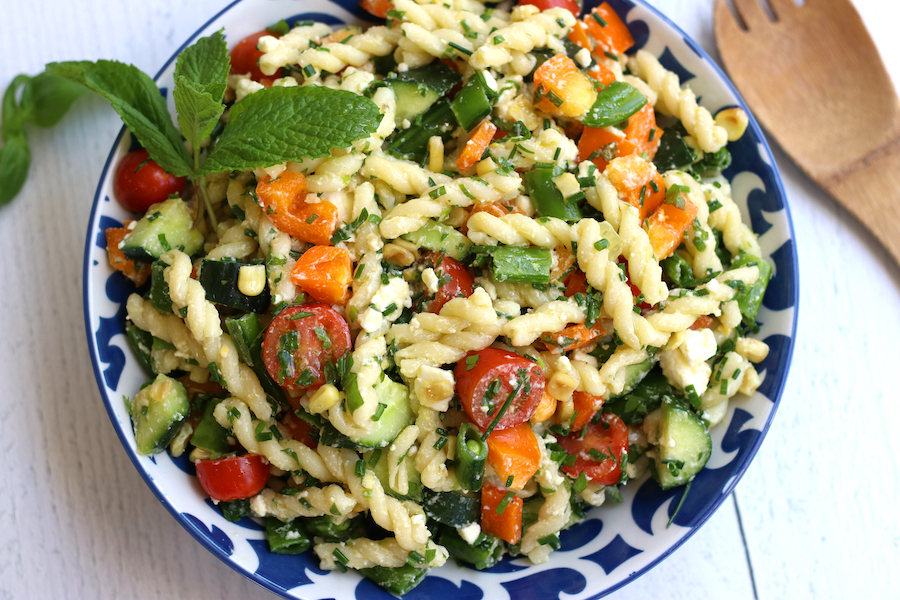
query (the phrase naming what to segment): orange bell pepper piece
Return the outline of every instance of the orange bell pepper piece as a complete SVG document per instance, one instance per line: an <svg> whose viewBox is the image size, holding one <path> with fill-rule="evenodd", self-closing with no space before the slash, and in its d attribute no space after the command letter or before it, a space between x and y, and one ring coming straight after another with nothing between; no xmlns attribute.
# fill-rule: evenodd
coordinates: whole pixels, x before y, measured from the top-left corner
<svg viewBox="0 0 900 600"><path fill-rule="evenodd" d="M603 326L598 321L590 329L583 324L573 324L568 326L559 332L545 334L540 337L540 341L544 343L548 350L567 352L584 346L601 336L605 335L606 332Z"/></svg>
<svg viewBox="0 0 900 600"><path fill-rule="evenodd" d="M628 146L624 149L627 154L636 154L641 155L646 152L648 160L652 160L655 156L658 149L663 131L657 127L654 108L649 103L628 119L628 126L623 130Z"/></svg>
<svg viewBox="0 0 900 600"><path fill-rule="evenodd" d="M590 35L597 43L595 50L606 52L620 56L634 45L634 40L627 26L607 2L603 2L592 11L584 20Z"/></svg>
<svg viewBox="0 0 900 600"><path fill-rule="evenodd" d="M329 246L313 246L298 258L291 273L291 280L295 285L318 301L327 304L344 304L349 300L350 294L349 287L352 280L352 265L348 250Z"/></svg>
<svg viewBox="0 0 900 600"><path fill-rule="evenodd" d="M457 159L456 163L460 173L466 172L480 160L484 152L493 139L498 129L490 120L486 119L480 123L466 143L464 149Z"/></svg>
<svg viewBox="0 0 900 600"><path fill-rule="evenodd" d="M386 18L389 11L393 8L393 4L388 0L362 0L359 4L360 7L375 16L382 18Z"/></svg>
<svg viewBox="0 0 900 600"><path fill-rule="evenodd" d="M625 134L612 127L597 128L585 126L578 143L579 161L589 160L595 164L602 173L610 162L600 154L600 151L611 144L616 144L613 158L622 156L623 146L626 142Z"/></svg>
<svg viewBox="0 0 900 600"><path fill-rule="evenodd" d="M558 401L545 390L543 393L541 400L534 414L531 419L531 421L537 423L545 421L552 417L556 410Z"/></svg>
<svg viewBox="0 0 900 600"><path fill-rule="evenodd" d="M711 328L714 322L713 318L707 315L700 315L695 321L688 329L697 330Z"/></svg>
<svg viewBox="0 0 900 600"><path fill-rule="evenodd" d="M666 195L664 180L652 163L636 155L631 155L615 159L606 167L605 174L620 194L621 199L639 209L641 221L655 212L665 199Z"/></svg>
<svg viewBox="0 0 900 600"><path fill-rule="evenodd" d="M579 269L575 269L563 282L566 288L564 293L566 297L572 297L578 293L587 293L588 289L588 284L584 272Z"/></svg>
<svg viewBox="0 0 900 600"><path fill-rule="evenodd" d="M261 179L257 185L257 196L269 219L282 231L300 240L317 245L330 245L332 236L336 230L338 221L337 208L329 202L323 201L312 203L306 203L307 189L306 180L303 175L287 169L275 179L267 177Z"/></svg>
<svg viewBox="0 0 900 600"><path fill-rule="evenodd" d="M604 401L602 397L592 395L582 391L575 391L573 395L574 408L576 412L575 417L570 427L571 432L580 432L590 421L595 414L603 405Z"/></svg>
<svg viewBox="0 0 900 600"><path fill-rule="evenodd" d="M124 227L120 228L109 228L105 230L109 263L113 269L117 270L130 279L138 286L146 282L150 274L150 266L146 264L137 265L134 261L127 259L119 246L128 232L127 226L133 221L126 221Z"/></svg>
<svg viewBox="0 0 900 600"><path fill-rule="evenodd" d="M592 51L593 49L593 45L587 33L587 27L582 21L576 21L576 22L569 34L568 39L582 48Z"/></svg>
<svg viewBox="0 0 900 600"><path fill-rule="evenodd" d="M515 490L523 489L528 480L536 473L540 465L541 453L536 437L529 423L525 422L511 428L500 430L494 430L487 439L488 449L488 462L503 482L507 482L511 476L513 481L508 487Z"/></svg>
<svg viewBox="0 0 900 600"><path fill-rule="evenodd" d="M610 69L600 62L596 66L587 71L587 74L592 78L597 81L605 87L613 83L616 79L615 73Z"/></svg>
<svg viewBox="0 0 900 600"><path fill-rule="evenodd" d="M481 495L481 527L484 532L495 536L511 544L517 543L521 540L523 524L522 516L524 503L521 498L514 496L506 502L504 507L500 507L506 494L505 489L490 483L485 483Z"/></svg>
<svg viewBox="0 0 900 600"><path fill-rule="evenodd" d="M646 228L655 256L659 261L670 256L682 242L684 233L691 225L697 214L698 209L684 193L679 194L680 201L676 203L662 203L650 218ZM683 200L683 208L679 206Z"/></svg>
<svg viewBox="0 0 900 600"><path fill-rule="evenodd" d="M319 42L320 44L333 43L338 43L361 32L358 26L347 26L336 31L329 35L322 38Z"/></svg>
<svg viewBox="0 0 900 600"><path fill-rule="evenodd" d="M583 115L590 109L597 97L597 93L591 80L577 67L572 59L562 53L552 57L542 64L534 73L535 98L535 107L540 110L551 114L568 117L575 117Z"/></svg>

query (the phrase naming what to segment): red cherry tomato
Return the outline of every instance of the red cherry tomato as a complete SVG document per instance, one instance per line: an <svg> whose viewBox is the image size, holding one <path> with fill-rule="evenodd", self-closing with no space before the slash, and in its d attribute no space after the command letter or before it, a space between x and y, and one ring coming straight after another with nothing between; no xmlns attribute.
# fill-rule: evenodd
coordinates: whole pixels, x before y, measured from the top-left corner
<svg viewBox="0 0 900 600"><path fill-rule="evenodd" d="M117 166L113 184L115 196L123 206L135 212L146 212L151 205L164 201L172 194L181 194L184 190L186 182L186 177L176 177L164 171L156 162L149 158L147 150L141 149L128 153Z"/></svg>
<svg viewBox="0 0 900 600"><path fill-rule="evenodd" d="M270 85L278 75L268 76L262 73L258 65L258 62L263 53L257 49L258 42L261 37L269 35L273 36L277 38L279 34L275 32L263 30L250 35L239 42L230 52L231 68L231 74L250 74L250 78L255 81L266 84L266 80Z"/></svg>
<svg viewBox="0 0 900 600"><path fill-rule="evenodd" d="M642 294L641 290L632 282L628 268L627 262L623 257L619 257L618 263L625 265L625 273L627 282L631 290L634 297L637 298ZM650 304L642 301L638 305L641 310L648 310L652 308Z"/></svg>
<svg viewBox="0 0 900 600"><path fill-rule="evenodd" d="M501 409L510 394L519 386L520 382L524 382L494 430L501 430L513 427L530 419L536 411L545 387L545 378L539 365L515 353L503 350L490 348L477 352L472 352L457 363L454 373L457 381L457 390L468 417L482 432L486 430Z"/></svg>
<svg viewBox="0 0 900 600"><path fill-rule="evenodd" d="M443 306L450 300L457 297L469 297L473 292L473 279L467 268L458 261L438 252L430 251L423 254L419 260L423 270L431 267L438 278L438 291L433 294L420 282L414 283L414 312L430 312L438 314Z"/></svg>
<svg viewBox="0 0 900 600"><path fill-rule="evenodd" d="M335 362L348 351L351 343L349 328L343 317L329 306L322 304L309 304L289 307L276 316L266 330L262 348L264 363L270 375L284 388L290 390L300 390L317 389L325 383L324 366L327 361Z"/></svg>
<svg viewBox="0 0 900 600"><path fill-rule="evenodd" d="M533 5L537 7L542 11L558 7L569 10L576 18L581 12L581 7L580 3L573 0L520 0L517 5Z"/></svg>
<svg viewBox="0 0 900 600"><path fill-rule="evenodd" d="M557 441L567 453L576 456L574 465L563 467L563 472L576 479L583 471L588 479L602 485L612 485L618 482L621 474L621 460L628 447L628 433L626 425L619 417L611 413L603 413L600 422L588 424L586 433L582 439L579 431L563 437L559 437ZM591 450L595 451L593 456Z"/></svg>
<svg viewBox="0 0 900 600"><path fill-rule="evenodd" d="M264 488L268 480L269 468L267 463L261 455L232 456L220 459L202 460L196 463L196 473L201 486L211 499L218 501L227 501L247 498L255 495Z"/></svg>

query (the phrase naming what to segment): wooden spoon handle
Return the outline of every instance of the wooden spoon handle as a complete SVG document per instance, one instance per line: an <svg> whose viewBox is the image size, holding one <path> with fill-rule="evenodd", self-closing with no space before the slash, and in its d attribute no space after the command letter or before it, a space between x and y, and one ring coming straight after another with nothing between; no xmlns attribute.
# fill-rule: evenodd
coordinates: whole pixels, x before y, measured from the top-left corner
<svg viewBox="0 0 900 600"><path fill-rule="evenodd" d="M900 193L900 135L889 143L857 161L844 170L820 182L822 186L841 204L859 219L862 224L879 240L900 267Z"/></svg>

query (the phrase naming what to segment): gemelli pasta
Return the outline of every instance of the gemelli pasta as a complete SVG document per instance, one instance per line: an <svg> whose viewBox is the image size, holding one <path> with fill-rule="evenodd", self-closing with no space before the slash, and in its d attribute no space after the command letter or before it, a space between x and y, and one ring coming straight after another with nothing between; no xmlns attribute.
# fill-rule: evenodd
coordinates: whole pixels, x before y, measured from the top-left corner
<svg viewBox="0 0 900 600"><path fill-rule="evenodd" d="M771 273L721 174L731 161L726 142L743 132L724 128L655 57L635 45L625 23L605 2L580 19L561 2L487 5L477 0L363 0L362 7L385 20L384 26L334 28L318 22L280 23L243 41L233 49L220 125L238 127L254 104L296 88L334 92L334 99L355 98L376 116L368 129L320 153L193 176L180 193L149 204L139 221L108 233L111 265L146 285L127 300L128 338L155 381L128 401L140 453L188 454L203 489L232 521L247 515L264 520L272 553L297 554L311 549L323 569L355 569L397 595L405 593L450 558L483 570L510 554L541 564L560 544L559 532L583 520L587 508L619 497L618 488L648 472L665 489L686 485L703 469L712 451L709 430L762 381L753 365L767 358L768 346L754 337L757 312ZM213 122L195 152L211 162L228 138ZM299 112L297 122L308 126L318 116Z"/></svg>

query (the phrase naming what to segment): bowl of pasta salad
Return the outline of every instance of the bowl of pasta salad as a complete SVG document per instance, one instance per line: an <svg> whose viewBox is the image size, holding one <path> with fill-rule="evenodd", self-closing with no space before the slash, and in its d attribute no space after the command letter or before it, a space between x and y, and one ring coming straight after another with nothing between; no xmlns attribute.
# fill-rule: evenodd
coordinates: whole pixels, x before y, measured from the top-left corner
<svg viewBox="0 0 900 600"><path fill-rule="evenodd" d="M776 167L759 127L717 65L670 21L640 0L507 2L487 5L476 0L340 0L309 2L237 0L200 28L153 79L119 63L60 63L55 69L113 100L126 125L113 147L94 199L85 254L86 329L98 385L122 444L156 496L195 538L234 569L284 598L423 598L452 593L461 598L600 598L652 568L697 530L731 491L758 449L777 409L792 355L798 279L790 216Z"/></svg>

